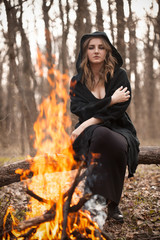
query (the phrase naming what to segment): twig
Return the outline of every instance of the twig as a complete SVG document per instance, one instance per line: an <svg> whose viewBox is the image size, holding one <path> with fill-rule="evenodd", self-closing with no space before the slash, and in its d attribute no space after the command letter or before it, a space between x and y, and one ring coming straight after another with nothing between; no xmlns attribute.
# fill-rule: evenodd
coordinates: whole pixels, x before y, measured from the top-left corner
<svg viewBox="0 0 160 240"><path fill-rule="evenodd" d="M64 202L63 213L63 218L62 229L62 233L61 240L65 240L67 235L66 235L67 219L68 214L69 210L72 197L73 194L75 189L79 182L78 179L82 169L84 165L84 161L83 161L80 166L78 170L77 174L73 183L71 187L68 192L68 197L65 203Z"/></svg>
<svg viewBox="0 0 160 240"><path fill-rule="evenodd" d="M81 209L81 208L92 196L92 194L87 194L81 198L78 203L78 204L75 205L69 208L69 212L71 213L76 212L80 209Z"/></svg>
<svg viewBox="0 0 160 240"><path fill-rule="evenodd" d="M110 236L111 235L102 230L100 230L102 235L104 236L102 237L104 237L108 240L112 240L114 239Z"/></svg>
<svg viewBox="0 0 160 240"><path fill-rule="evenodd" d="M31 190L30 191L27 187L26 192L26 193L40 202L45 203L50 203L52 202L41 197L36 194Z"/></svg>
<svg viewBox="0 0 160 240"><path fill-rule="evenodd" d="M42 223L50 221L54 219L56 214L55 213L55 212L51 213L46 213L40 216L26 220L18 224L15 228L16 229L20 232L21 231L26 229L30 227L36 226Z"/></svg>

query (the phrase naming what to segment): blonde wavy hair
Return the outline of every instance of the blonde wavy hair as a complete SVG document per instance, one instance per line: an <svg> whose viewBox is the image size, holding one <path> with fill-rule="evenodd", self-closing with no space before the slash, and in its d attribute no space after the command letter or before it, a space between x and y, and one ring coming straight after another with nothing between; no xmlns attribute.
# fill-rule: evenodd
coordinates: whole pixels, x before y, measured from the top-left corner
<svg viewBox="0 0 160 240"><path fill-rule="evenodd" d="M82 50L82 61L80 67L82 68L83 72L82 78L80 82L85 83L89 90L93 90L95 86L95 83L94 76L89 64L89 60L87 55L87 51L90 40L91 40L97 37L90 37L83 43ZM100 38L102 41L103 45L106 50L106 58L104 62L104 64L100 71L99 76L99 83L100 81L104 82L106 81L107 83L107 73L110 73L111 77L113 77L114 71L115 66L117 62L116 58L112 56L112 51L111 47L103 37L99 37L99 36L96 38Z"/></svg>

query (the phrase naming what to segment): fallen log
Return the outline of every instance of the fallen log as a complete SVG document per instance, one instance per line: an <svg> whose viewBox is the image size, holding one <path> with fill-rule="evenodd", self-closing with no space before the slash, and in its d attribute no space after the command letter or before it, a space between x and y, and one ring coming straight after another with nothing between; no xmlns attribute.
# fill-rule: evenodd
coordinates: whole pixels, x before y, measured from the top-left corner
<svg viewBox="0 0 160 240"><path fill-rule="evenodd" d="M139 164L160 164L160 146L142 146L144 147L140 147L139 159L137 160L139 160Z"/></svg>
<svg viewBox="0 0 160 240"><path fill-rule="evenodd" d="M29 170L32 163L33 163L33 159L32 158L30 159L24 160L13 163L6 165L0 167L0 187L2 187L10 184L15 182L19 182L20 180L20 174L16 174L15 171L20 168L21 169L24 171L27 170ZM139 159L139 164L160 164L160 147L158 146L145 146L140 148ZM57 162L53 159L55 158L50 158L49 161L50 161L49 164L55 164L56 166ZM33 174L30 170L26 178L30 178L34 175ZM76 164L72 169L77 169L77 168Z"/></svg>
<svg viewBox="0 0 160 240"><path fill-rule="evenodd" d="M19 182L21 179L21 174L18 174L14 172L18 169L22 169L23 172L27 170L28 170L28 173L26 173L26 179L28 178L32 178L33 174L33 173L30 169L31 166L34 162L33 158L29 158L29 159L22 160L12 163L5 165L0 166L0 187L6 186L10 184L15 182ZM47 165L50 165L55 167L55 170L57 165L57 161L55 161L54 157L50 156L49 155L47 161L46 159ZM72 170L77 169L79 165L80 164L75 164L74 166L73 164ZM45 157L44 156L40 156L40 160L39 160L41 163L41 157ZM47 159L47 156L46 157Z"/></svg>

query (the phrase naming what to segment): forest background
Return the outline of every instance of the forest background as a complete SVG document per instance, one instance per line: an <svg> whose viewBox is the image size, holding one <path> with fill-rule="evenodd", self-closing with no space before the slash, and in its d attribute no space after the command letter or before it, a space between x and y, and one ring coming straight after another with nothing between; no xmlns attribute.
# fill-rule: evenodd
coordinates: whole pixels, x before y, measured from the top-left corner
<svg viewBox="0 0 160 240"><path fill-rule="evenodd" d="M82 35L96 30L105 31L124 59L124 67L128 74L132 89L132 101L128 110L130 116L137 130L138 136L142 145L160 145L160 136L159 125L160 113L159 109L160 103L160 0L64 0L1 0L0 3L0 105L0 147L1 155L9 154L16 155L34 154L33 144L34 138L33 126L38 116L38 107L44 98L48 95L52 88L49 84L47 78L53 66L62 73L67 73L71 78L75 73L75 63L79 49L79 42ZM54 74L50 74L51 81L56 81Z"/></svg>

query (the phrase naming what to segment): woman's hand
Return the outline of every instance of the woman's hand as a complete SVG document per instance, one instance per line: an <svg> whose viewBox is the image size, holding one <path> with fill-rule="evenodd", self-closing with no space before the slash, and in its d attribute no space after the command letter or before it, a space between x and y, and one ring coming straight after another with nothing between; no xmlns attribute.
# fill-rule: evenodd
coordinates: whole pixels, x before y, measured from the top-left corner
<svg viewBox="0 0 160 240"><path fill-rule="evenodd" d="M72 132L71 137L71 141L74 142L77 137L83 132L84 128L82 124Z"/></svg>
<svg viewBox="0 0 160 240"><path fill-rule="evenodd" d="M122 85L121 87L116 90L113 94L111 98L111 104L109 105L113 105L114 104L128 101L130 97L130 91L126 89L128 88L126 86L124 89Z"/></svg>

